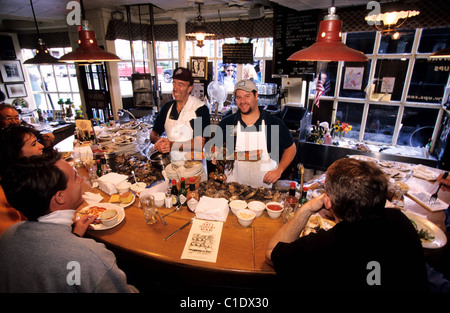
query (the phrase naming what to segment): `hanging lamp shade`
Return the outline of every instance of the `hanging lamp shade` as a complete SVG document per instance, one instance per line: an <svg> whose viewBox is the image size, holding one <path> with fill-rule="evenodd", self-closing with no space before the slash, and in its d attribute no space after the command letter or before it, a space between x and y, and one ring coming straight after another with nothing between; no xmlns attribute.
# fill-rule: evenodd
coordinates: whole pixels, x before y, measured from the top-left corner
<svg viewBox="0 0 450 313"><path fill-rule="evenodd" d="M87 20L83 20L82 25L79 31L79 47L75 49L75 50L64 55L59 59L60 62L64 62L89 63L108 62L115 61L117 62L122 60L118 56L112 53L106 51L100 48L97 43L95 33L89 25Z"/></svg>
<svg viewBox="0 0 450 313"><path fill-rule="evenodd" d="M40 38L40 34L36 17L32 0L30 0L30 4L32 11L36 29L37 34L39 39L38 40L38 47L35 52L36 53L34 57L25 61L24 64L40 64L44 65L49 64L56 64L58 63L58 59L52 56L43 40Z"/></svg>
<svg viewBox="0 0 450 313"><path fill-rule="evenodd" d="M450 58L450 46L443 49L436 51L429 56L429 58Z"/></svg>
<svg viewBox="0 0 450 313"><path fill-rule="evenodd" d="M58 64L59 60L51 55L46 45L42 39L39 39L38 42L39 46L37 50L36 51L36 55L32 58L25 61L24 64L39 64L43 65L52 64Z"/></svg>
<svg viewBox="0 0 450 313"><path fill-rule="evenodd" d="M405 23L407 19L416 16L420 14L420 11L412 7L415 5L410 1L392 1L381 6L379 12L375 13L376 11L375 9L369 14L365 17L365 21L372 22L374 26L384 34L394 32Z"/></svg>
<svg viewBox="0 0 450 313"><path fill-rule="evenodd" d="M362 52L348 47L342 42L341 34L342 22L335 13L336 7L332 7L328 9L329 14L325 16L324 20L320 22L319 30L316 41L317 42L309 47L296 52L289 57L287 61L322 61L326 62L333 61L362 62L367 62L368 58Z"/></svg>

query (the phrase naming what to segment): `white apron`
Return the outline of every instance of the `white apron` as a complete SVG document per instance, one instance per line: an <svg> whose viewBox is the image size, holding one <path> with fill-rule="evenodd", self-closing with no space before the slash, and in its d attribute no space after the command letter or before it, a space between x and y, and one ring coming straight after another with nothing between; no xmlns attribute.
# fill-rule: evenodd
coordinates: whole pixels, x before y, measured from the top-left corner
<svg viewBox="0 0 450 313"><path fill-rule="evenodd" d="M188 100L179 114L178 120L169 119L170 113L173 107L176 103L172 104L167 114L164 127L168 140L174 142L184 142L190 140L194 138L194 130L192 129L190 121L197 117L195 111L201 106L205 104L202 101L195 97L189 96ZM170 152L171 162L183 161L187 160L185 156L188 151L180 151L177 149L173 149L175 150ZM203 158L202 163L207 178L207 171L206 160Z"/></svg>
<svg viewBox="0 0 450 313"><path fill-rule="evenodd" d="M261 160L255 161L234 160L233 171L226 171L227 178L227 182L236 182L256 188L260 187L271 188L273 184L267 184L262 181L267 172L276 168L277 162L271 159L268 153L266 135L266 127L264 119L261 124L261 131L247 132L241 131L241 125L239 120L236 127L236 146L235 148L236 152L262 150Z"/></svg>

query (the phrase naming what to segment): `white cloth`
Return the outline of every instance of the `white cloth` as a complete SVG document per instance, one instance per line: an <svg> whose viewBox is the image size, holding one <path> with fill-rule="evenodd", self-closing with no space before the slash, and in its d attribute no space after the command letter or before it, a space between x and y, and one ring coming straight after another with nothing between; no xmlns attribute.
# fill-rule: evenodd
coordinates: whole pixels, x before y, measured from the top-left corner
<svg viewBox="0 0 450 313"><path fill-rule="evenodd" d="M194 138L194 131L190 125L190 121L196 117L196 110L204 104L201 100L192 96L189 96L188 100L182 109L177 120L170 119L170 114L172 107L170 108L166 117L165 126L165 130L168 140L174 142L182 142L190 140ZM170 151L172 161L186 160L185 156L185 152L179 151ZM175 102L172 106L177 104Z"/></svg>
<svg viewBox="0 0 450 313"><path fill-rule="evenodd" d="M98 203L104 198L99 194L89 192L85 192L82 196L85 201L90 205Z"/></svg>
<svg viewBox="0 0 450 313"><path fill-rule="evenodd" d="M267 172L274 169L277 165L276 161L271 159L268 153L265 127L266 127L264 119L261 124L261 131L247 132L242 131L240 122L237 123L236 144L235 150L238 152L263 150L260 161L245 161L235 160L234 163L233 170L226 172L228 182L233 182L233 181L256 188L260 187L271 188L273 184L267 184L262 181Z"/></svg>
<svg viewBox="0 0 450 313"><path fill-rule="evenodd" d="M224 198L213 198L202 196L200 199L198 204L195 210L196 218L208 220L212 220L224 222L226 221L229 211L228 200Z"/></svg>
<svg viewBox="0 0 450 313"><path fill-rule="evenodd" d="M116 186L123 182L127 180L128 176L112 172L102 176L98 179L99 187L101 190L110 195L116 193L118 193Z"/></svg>
<svg viewBox="0 0 450 313"><path fill-rule="evenodd" d="M46 223L50 223L70 226L73 224L73 220L75 216L76 210L58 210L45 215L38 218L38 222Z"/></svg>

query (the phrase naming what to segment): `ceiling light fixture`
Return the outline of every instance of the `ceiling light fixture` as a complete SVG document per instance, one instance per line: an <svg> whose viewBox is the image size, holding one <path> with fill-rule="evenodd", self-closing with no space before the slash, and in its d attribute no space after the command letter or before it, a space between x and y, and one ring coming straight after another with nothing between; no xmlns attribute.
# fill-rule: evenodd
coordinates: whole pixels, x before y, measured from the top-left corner
<svg viewBox="0 0 450 313"><path fill-rule="evenodd" d="M122 60L118 56L112 53L106 51L100 48L97 43L95 33L89 24L87 20L83 20L82 25L79 30L79 47L75 49L75 51L70 52L64 55L59 59L61 62L78 63L88 63L109 62L113 61L117 62Z"/></svg>
<svg viewBox="0 0 450 313"><path fill-rule="evenodd" d="M416 10L405 9L403 3L399 2L392 2L387 4L382 7L379 13L373 13L374 11L370 12L365 18L365 21L372 22L378 30L382 31L382 34L390 33L395 31L405 23L408 18L416 16L420 14L420 11ZM403 20L398 24L399 20Z"/></svg>
<svg viewBox="0 0 450 313"><path fill-rule="evenodd" d="M205 20L201 15L201 7L202 1L197 1L194 3L198 4L198 15L193 22L193 31L189 33L185 34L187 39L192 41L196 40L197 42L197 46L201 48L202 47L204 46L203 40L210 40L213 38L214 34L208 30L205 24Z"/></svg>
<svg viewBox="0 0 450 313"><path fill-rule="evenodd" d="M118 62L122 60L116 55L112 53L106 51L99 47L97 42L95 33L84 16L84 12L83 1L80 1L80 4L83 18L82 25L79 29L78 34L79 32L79 47L75 49L75 51L70 52L62 56L59 60L62 62L89 64L101 62Z"/></svg>
<svg viewBox="0 0 450 313"><path fill-rule="evenodd" d="M30 3L33 15L37 33L38 35L38 43L39 45L35 52L36 52L35 56L32 58L25 61L24 64L43 64L41 65L50 64L55 64L59 63L57 58L53 57L50 53L45 43L42 39L39 30L38 25L35 14L33 5L32 0L30 0Z"/></svg>
<svg viewBox="0 0 450 313"><path fill-rule="evenodd" d="M342 22L336 14L336 8L331 6L328 10L328 15L325 16L324 20L320 22L319 31L317 36L316 43L307 48L296 52L287 59L289 61L326 61L324 62L335 61L362 62L367 62L368 58L360 51L347 47L342 41L342 35L341 30L342 26Z"/></svg>

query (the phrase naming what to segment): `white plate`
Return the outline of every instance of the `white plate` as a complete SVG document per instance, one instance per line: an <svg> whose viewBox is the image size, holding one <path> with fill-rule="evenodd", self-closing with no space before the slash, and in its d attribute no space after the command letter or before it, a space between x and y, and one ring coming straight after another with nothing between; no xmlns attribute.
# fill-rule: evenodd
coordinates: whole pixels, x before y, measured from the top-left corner
<svg viewBox="0 0 450 313"><path fill-rule="evenodd" d="M121 135L123 136L114 137L116 138L112 139L112 142L118 145L123 146L131 144L136 141L136 138L131 136L125 135Z"/></svg>
<svg viewBox="0 0 450 313"><path fill-rule="evenodd" d="M110 226L105 226L105 225L101 223L97 224L91 224L92 228L95 230L104 230L112 228L118 225L124 220L125 216L125 212L123 208L115 204L111 203L96 203L98 204L90 205L80 210L80 212L94 206L102 207L107 208L105 209L112 208L117 209L119 213L118 218L116 223ZM77 215L77 220L81 217Z"/></svg>
<svg viewBox="0 0 450 313"><path fill-rule="evenodd" d="M120 129L133 129L138 127L140 123L140 122L135 121L131 121L131 122L126 123L120 126Z"/></svg>
<svg viewBox="0 0 450 313"><path fill-rule="evenodd" d="M352 158L363 161L372 162L376 164L380 163L379 162L376 158L369 157L364 155L349 155L350 158Z"/></svg>
<svg viewBox="0 0 450 313"><path fill-rule="evenodd" d="M119 131L116 133L120 136L126 135L130 136L134 136L134 138L137 134L137 131L133 129L124 129Z"/></svg>
<svg viewBox="0 0 450 313"><path fill-rule="evenodd" d="M430 249L436 249L445 246L447 239L445 234L440 228L430 221L423 217L413 213L403 211L404 214L410 219L414 221L419 229L423 229L428 230L429 234L435 238L430 241L425 241L421 240L422 247Z"/></svg>
<svg viewBox="0 0 450 313"><path fill-rule="evenodd" d="M408 175L404 172L391 168L382 168L383 171L386 175L395 180L402 180L406 178L407 176Z"/></svg>

